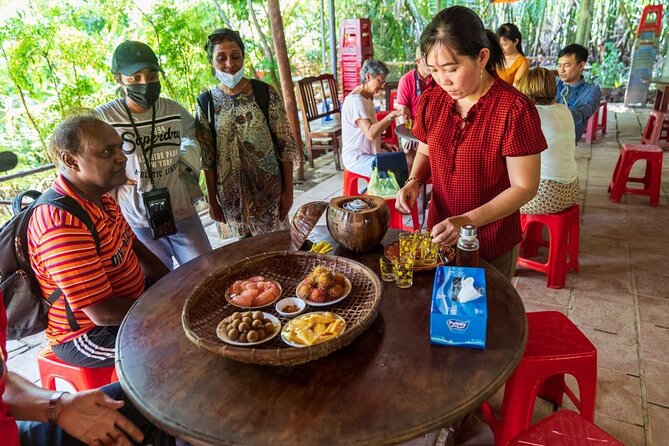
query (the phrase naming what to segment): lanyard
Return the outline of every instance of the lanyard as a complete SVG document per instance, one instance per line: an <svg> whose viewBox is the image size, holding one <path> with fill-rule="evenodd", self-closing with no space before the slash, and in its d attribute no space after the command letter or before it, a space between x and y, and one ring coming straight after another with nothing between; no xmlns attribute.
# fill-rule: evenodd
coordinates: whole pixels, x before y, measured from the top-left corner
<svg viewBox="0 0 669 446"><path fill-rule="evenodd" d="M151 163L154 145L155 119L155 103L152 107L151 136L150 134L149 148L145 151L144 145L140 143L140 135L132 116L132 114L129 109L124 99L122 103L127 113L129 119L134 131L136 139L136 143L141 146L143 158L147 167L150 182L153 190L155 187ZM148 158L147 156L147 152L148 150Z"/></svg>
<svg viewBox="0 0 669 446"><path fill-rule="evenodd" d="M570 88L568 84L567 86L566 83L560 93L561 98L562 100L565 105L569 106L567 98L570 92Z"/></svg>
<svg viewBox="0 0 669 446"><path fill-rule="evenodd" d="M420 96L422 92L421 93L420 81L418 73L418 69L415 69L414 72L414 77L416 88L416 96L418 97Z"/></svg>

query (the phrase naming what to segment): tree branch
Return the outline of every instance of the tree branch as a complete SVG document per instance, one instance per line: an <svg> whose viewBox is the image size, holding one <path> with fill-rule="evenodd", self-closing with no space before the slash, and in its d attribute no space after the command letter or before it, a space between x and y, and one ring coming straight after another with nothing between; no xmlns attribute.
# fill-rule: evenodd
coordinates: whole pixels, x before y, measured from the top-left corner
<svg viewBox="0 0 669 446"><path fill-rule="evenodd" d="M230 21L227 16L225 12L222 8L220 4L217 0L211 0L214 5L220 18L223 23L224 27L231 29L233 28Z"/></svg>
<svg viewBox="0 0 669 446"><path fill-rule="evenodd" d="M46 150L46 143L43 137L40 129L34 119L31 113L27 104L23 90L12 74L10 66L10 61L4 47L0 46L1 51L2 49L3 58L5 59L8 73L8 75L18 92L22 104L29 122L35 130L40 141L43 149Z"/></svg>
<svg viewBox="0 0 669 446"><path fill-rule="evenodd" d="M273 80L274 85L280 90L280 83L277 75L275 71L275 65L274 54L266 36L263 32L261 28L254 9L252 0L247 0L247 4L252 23L255 30L259 35L259 39L264 56L270 63L270 74Z"/></svg>

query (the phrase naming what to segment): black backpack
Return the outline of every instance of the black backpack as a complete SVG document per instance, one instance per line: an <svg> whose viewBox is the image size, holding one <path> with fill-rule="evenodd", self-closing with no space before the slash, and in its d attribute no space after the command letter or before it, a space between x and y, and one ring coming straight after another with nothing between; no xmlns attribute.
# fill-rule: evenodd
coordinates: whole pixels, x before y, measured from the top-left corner
<svg viewBox="0 0 669 446"><path fill-rule="evenodd" d="M269 124L269 84L256 79L251 79L251 82L255 101L263 113L275 147L278 147L276 137ZM197 101L202 111L205 113L210 126L214 151L217 149L216 144L215 113L214 101L210 89L198 96Z"/></svg>
<svg viewBox="0 0 669 446"><path fill-rule="evenodd" d="M4 304L7 314L7 338L11 340L31 335L46 330L48 310L63 294L60 289L56 289L48 298L44 299L29 260L27 231L29 222L35 208L43 204L50 204L71 214L82 221L90 231L95 241L98 253L100 249L99 235L89 215L73 198L61 194L50 188L43 195L36 191L29 191L19 194L12 202L14 217L0 228L0 290L4 298ZM65 301L66 316L73 332L80 328L66 299ZM36 199L23 210L21 203L25 195Z"/></svg>

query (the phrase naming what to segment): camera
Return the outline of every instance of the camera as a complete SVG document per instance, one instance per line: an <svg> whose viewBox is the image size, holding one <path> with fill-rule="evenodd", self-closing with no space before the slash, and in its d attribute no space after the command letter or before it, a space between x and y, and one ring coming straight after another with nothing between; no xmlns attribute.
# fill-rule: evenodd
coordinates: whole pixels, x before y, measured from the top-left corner
<svg viewBox="0 0 669 446"><path fill-rule="evenodd" d="M169 190L166 188L158 188L142 194L142 198L149 215L149 224L152 230L154 240L162 237L174 234L177 232L175 221L172 211Z"/></svg>

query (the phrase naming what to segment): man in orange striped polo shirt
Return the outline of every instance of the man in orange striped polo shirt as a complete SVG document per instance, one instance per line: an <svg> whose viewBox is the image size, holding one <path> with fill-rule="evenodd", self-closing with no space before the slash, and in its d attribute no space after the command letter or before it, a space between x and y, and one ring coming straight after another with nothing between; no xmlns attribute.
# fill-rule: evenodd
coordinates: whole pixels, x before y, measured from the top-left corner
<svg viewBox="0 0 669 446"><path fill-rule="evenodd" d="M168 272L167 267L136 238L123 216L118 205L109 192L126 182L125 166L126 158L121 150L122 142L114 128L92 116L76 116L65 121L55 130L49 149L50 155L59 168L59 176L51 187L58 192L74 198L90 217L99 235L99 250L90 231L82 221L67 212L50 205L41 205L36 208L29 223L28 234L30 259L44 297L48 297L55 289L60 288L63 294L49 310L46 334L53 351L63 361L82 367L102 367L114 364L114 347L118 327L132 304L145 290L146 278L154 282Z"/></svg>

